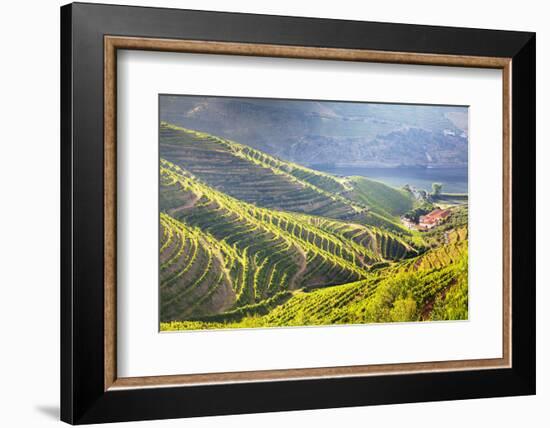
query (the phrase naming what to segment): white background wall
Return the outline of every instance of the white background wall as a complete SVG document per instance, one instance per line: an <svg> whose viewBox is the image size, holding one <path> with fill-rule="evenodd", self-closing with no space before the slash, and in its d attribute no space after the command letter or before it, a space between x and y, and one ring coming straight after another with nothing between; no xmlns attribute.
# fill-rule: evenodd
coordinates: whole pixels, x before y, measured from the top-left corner
<svg viewBox="0 0 550 428"><path fill-rule="evenodd" d="M59 68L59 6L64 3L57 0L27 1L4 2L0 17L1 47L0 86L0 325L0 422L5 427L41 427L58 425L59 387ZM271 0L262 2L241 0L150 0L124 2L128 4L379 21L537 31L537 110L538 240L538 316L538 394L534 397L508 398L280 413L166 421L144 422L140 426L187 427L374 426L405 426L410 427L443 426L447 428L490 425L499 427L532 426L547 426L550 417L546 408L550 404L549 331L550 314L543 303L550 301L548 269L543 270L550 255L546 242L550 239L549 229L543 230L543 219L550 210L547 187L550 180L549 130L545 126L549 115L549 70L550 32L545 2L532 0L496 1L463 0L459 2L392 0L380 2L360 2L356 0L321 1Z"/></svg>

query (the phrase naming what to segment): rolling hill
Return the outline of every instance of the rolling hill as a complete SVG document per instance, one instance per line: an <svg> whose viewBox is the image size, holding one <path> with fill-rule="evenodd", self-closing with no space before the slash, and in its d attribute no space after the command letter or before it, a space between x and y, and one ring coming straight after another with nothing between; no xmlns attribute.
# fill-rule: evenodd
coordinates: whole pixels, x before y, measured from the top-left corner
<svg viewBox="0 0 550 428"><path fill-rule="evenodd" d="M463 315L465 299L463 273L467 258L467 229L434 231L429 242L400 224L398 216L414 207L413 197L408 193L362 177L342 177L320 172L280 159L248 146L201 132L160 122L160 317L162 330L209 328L271 327L285 325L379 322L447 317L446 295L455 300L457 312ZM463 225L464 215L462 211L458 225Z"/></svg>
<svg viewBox="0 0 550 428"><path fill-rule="evenodd" d="M340 324L358 324L380 322L396 322L429 320L468 319L468 274L467 239L459 244L455 243L432 250L423 255L372 274L366 279L338 286L309 290L296 290L282 297L279 305L267 308L257 307L248 307L236 312L196 318L186 321L174 321L161 324L161 329L166 331L193 329L244 328Z"/></svg>
<svg viewBox="0 0 550 428"><path fill-rule="evenodd" d="M220 311L232 307L258 303L282 290L339 284L365 278L371 266L389 260L399 260L418 252L406 242L389 232L373 227L298 213L272 210L241 201L207 185L192 174L166 160L161 158L161 206L165 208L161 214L161 312L169 318L174 314L195 314ZM210 283L213 288L205 287L204 283ZM228 291L227 283L231 285L232 293Z"/></svg>
<svg viewBox="0 0 550 428"><path fill-rule="evenodd" d="M160 134L161 142L160 156L190 172L212 187L237 199L270 209L298 212L367 224L373 224L404 235L410 235L409 231L401 227L397 217L409 210L413 204L412 195L377 182L359 177L339 177L313 170L291 162L287 162L247 146L211 135L161 122Z"/></svg>

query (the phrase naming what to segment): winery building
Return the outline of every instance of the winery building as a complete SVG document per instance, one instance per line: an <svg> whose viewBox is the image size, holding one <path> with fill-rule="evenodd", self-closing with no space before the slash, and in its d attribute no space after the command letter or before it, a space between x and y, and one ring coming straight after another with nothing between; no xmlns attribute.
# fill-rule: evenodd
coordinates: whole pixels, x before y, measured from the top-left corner
<svg viewBox="0 0 550 428"><path fill-rule="evenodd" d="M423 216L420 216L419 221L419 229L427 230L432 228L440 224L448 218L450 214L450 210L435 209L431 212Z"/></svg>

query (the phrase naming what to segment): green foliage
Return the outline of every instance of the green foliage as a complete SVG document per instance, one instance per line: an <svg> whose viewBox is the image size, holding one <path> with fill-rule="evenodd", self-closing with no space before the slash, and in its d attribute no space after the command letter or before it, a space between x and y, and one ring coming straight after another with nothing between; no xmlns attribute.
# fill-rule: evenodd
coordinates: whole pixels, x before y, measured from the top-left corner
<svg viewBox="0 0 550 428"><path fill-rule="evenodd" d="M352 181L354 185L354 189L351 197L368 205L370 209L384 216L389 217L398 216L406 212L412 208L413 204L413 198L410 193L400 189L396 189L374 180L369 179L362 177L352 177Z"/></svg>
<svg viewBox="0 0 550 428"><path fill-rule="evenodd" d="M404 212L432 211L433 207L426 203L417 207L410 192L392 188L368 179L336 177L287 162L240 144L204 133L185 129L163 123L161 127L160 204L160 305L162 330L265 327L414 321L424 319L462 319L467 313L467 275L459 281L458 267L467 254L467 211L456 210L448 223L458 228L442 231L430 241L434 248L428 251L421 233L402 228L398 215Z"/></svg>
<svg viewBox="0 0 550 428"><path fill-rule="evenodd" d="M443 223L424 233L423 232L423 237L426 244L433 247L435 246L439 246L454 240L463 240L467 239L468 227L468 205L464 205L452 208L451 209L451 216Z"/></svg>
<svg viewBox="0 0 550 428"><path fill-rule="evenodd" d="M390 318L392 322L406 322L417 319L417 305L415 300L410 296L409 297L396 300L393 304L393 307L390 312Z"/></svg>
<svg viewBox="0 0 550 428"><path fill-rule="evenodd" d="M216 317L215 322L180 322L162 323L161 330L200 328L205 329L269 327L315 325L377 323L382 322L409 322L427 319L467 319L467 245L454 244L448 248L444 247L433 250L408 262L401 262L372 274L368 279L348 284L311 290L307 292L296 290L288 300L272 309L265 315L256 313L236 321L234 317L224 319L223 315ZM435 301L433 311L426 314L429 303ZM452 259L444 258L448 252L453 252L457 255ZM447 300L440 298L446 292ZM458 289L455 284L460 284Z"/></svg>
<svg viewBox="0 0 550 428"><path fill-rule="evenodd" d="M404 214L404 218L405 217L416 223L418 222L420 217L430 212L434 209L434 205L432 203L428 202L423 202L422 204L410 210Z"/></svg>
<svg viewBox="0 0 550 428"><path fill-rule="evenodd" d="M418 279L416 275L402 272L382 282L378 287L374 295L369 301L366 307L365 314L365 322L371 322L415 321L418 317L416 303L412 295L412 290L418 286Z"/></svg>
<svg viewBox="0 0 550 428"><path fill-rule="evenodd" d="M262 207L320 215L326 217L375 225L399 233L408 234L407 229L400 224L398 216L412 207L414 198L409 192L393 188L382 183L362 177L344 178L313 170L291 162L284 161L255 149L238 143L211 135L161 122L161 156L187 170L209 185L239 199ZM222 166L224 173L220 174L218 163Z"/></svg>
<svg viewBox="0 0 550 428"><path fill-rule="evenodd" d="M403 226L397 218L385 216L378 213L374 211L368 211L363 213L361 217L357 219L357 222L363 224L376 227L387 231L395 234L402 237L409 242L412 235L411 231L403 227Z"/></svg>
<svg viewBox="0 0 550 428"><path fill-rule="evenodd" d="M262 207L306 213L339 219L349 218L367 209L366 205L348 198L345 194L352 190L349 180L306 168L291 162L286 162L255 149L226 139L162 122L160 131L161 139L161 157L185 169L207 184L236 198Z"/></svg>
<svg viewBox="0 0 550 428"><path fill-rule="evenodd" d="M463 205L453 209L451 217L443 224L443 229L447 230L459 228L463 227L467 227L468 223L468 205Z"/></svg>
<svg viewBox="0 0 550 428"><path fill-rule="evenodd" d="M282 304L292 297L292 293L288 291L282 291L269 298L264 300L259 303L250 305L245 305L233 310L219 314L214 314L190 319L190 321L224 322L232 321L239 321L246 317L254 317L260 315L266 315L275 307Z"/></svg>
<svg viewBox="0 0 550 428"><path fill-rule="evenodd" d="M468 265L467 256L462 260L457 270L456 281L446 292L441 294L436 298L431 316L431 320L468 320Z"/></svg>
<svg viewBox="0 0 550 428"><path fill-rule="evenodd" d="M389 232L366 226L302 214L270 210L240 201L208 186L192 174L161 158L161 194L169 207L166 213L161 213L161 224L166 241L161 248L161 285L161 320L195 318L257 304L281 291L303 287L342 284L366 278L372 264L388 260L397 260L416 254L416 250L401 238ZM179 237L178 243L170 244L171 237ZM170 251L177 244L180 251ZM190 241L187 247L182 244Z"/></svg>
<svg viewBox="0 0 550 428"><path fill-rule="evenodd" d="M437 197L437 196L441 194L442 192L443 185L440 183L432 183L432 195Z"/></svg>

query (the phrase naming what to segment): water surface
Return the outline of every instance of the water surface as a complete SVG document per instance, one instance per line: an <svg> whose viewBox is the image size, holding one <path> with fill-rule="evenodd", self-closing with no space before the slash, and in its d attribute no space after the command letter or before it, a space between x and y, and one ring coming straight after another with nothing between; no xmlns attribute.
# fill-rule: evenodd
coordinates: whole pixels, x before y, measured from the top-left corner
<svg viewBox="0 0 550 428"><path fill-rule="evenodd" d="M333 174L345 176L361 176L377 180L389 185L396 187L401 187L407 184L428 191L432 191L432 182L443 183L443 192L454 193L467 193L468 189L468 167L439 168L409 168L405 167L391 168L346 167L332 166L316 166L316 169Z"/></svg>

